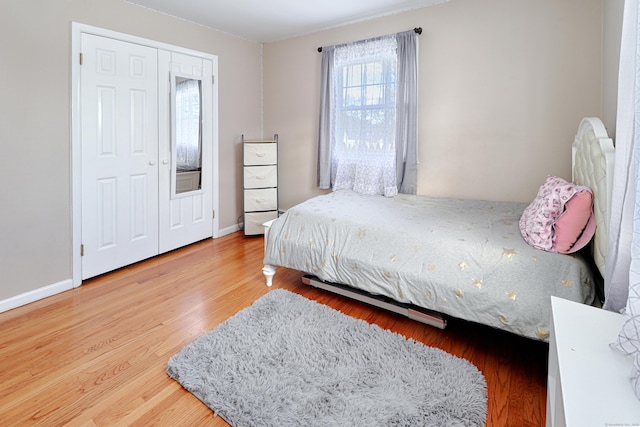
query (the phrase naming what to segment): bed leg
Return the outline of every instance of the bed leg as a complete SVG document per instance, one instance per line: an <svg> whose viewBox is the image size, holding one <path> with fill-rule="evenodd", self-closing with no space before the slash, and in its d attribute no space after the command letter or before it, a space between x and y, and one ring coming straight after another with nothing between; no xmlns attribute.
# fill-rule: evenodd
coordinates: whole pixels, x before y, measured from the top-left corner
<svg viewBox="0 0 640 427"><path fill-rule="evenodd" d="M276 269L274 266L270 265L264 265L263 269L262 270L266 280L266 284L268 287L272 286L272 281L274 274L275 276Z"/></svg>
<svg viewBox="0 0 640 427"><path fill-rule="evenodd" d="M272 265L265 264L262 270L264 275L266 279L266 284L268 287L272 286L272 280L274 275L276 271L276 267ZM271 220L263 224L264 228L264 241L265 253L266 249L270 228L272 224L275 220Z"/></svg>

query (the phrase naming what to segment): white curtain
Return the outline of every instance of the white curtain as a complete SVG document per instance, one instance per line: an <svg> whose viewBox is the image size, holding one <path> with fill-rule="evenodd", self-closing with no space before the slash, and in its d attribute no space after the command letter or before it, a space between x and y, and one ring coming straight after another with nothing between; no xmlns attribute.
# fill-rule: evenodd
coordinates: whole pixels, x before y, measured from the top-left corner
<svg viewBox="0 0 640 427"><path fill-rule="evenodd" d="M319 188L336 190L347 188L365 194L382 194L386 196L394 196L399 192L415 194L417 185L417 34L413 31L342 45L323 48L318 159L318 184Z"/></svg>
<svg viewBox="0 0 640 427"><path fill-rule="evenodd" d="M182 171L188 171L199 170L201 167L201 139L200 80L194 79L187 79L176 83L176 162L177 170Z"/></svg>
<svg viewBox="0 0 640 427"><path fill-rule="evenodd" d="M388 36L365 42L358 42L336 47L334 57L333 87L337 90L334 94L336 101L332 105L334 109L331 116L335 118L332 165L335 175L332 190L351 189L362 194L393 196L397 194L396 178L395 137L395 90L389 91L390 87L395 89L395 75L390 75L391 68L395 72L397 60L395 37Z"/></svg>
<svg viewBox="0 0 640 427"><path fill-rule="evenodd" d="M640 41L638 0L625 0L619 78L614 187L612 203L611 221L605 283L605 309L624 312L626 319L614 346L634 358L634 366L630 378L636 395L640 398L640 384L638 380L640 373L640 182L638 163L640 156Z"/></svg>

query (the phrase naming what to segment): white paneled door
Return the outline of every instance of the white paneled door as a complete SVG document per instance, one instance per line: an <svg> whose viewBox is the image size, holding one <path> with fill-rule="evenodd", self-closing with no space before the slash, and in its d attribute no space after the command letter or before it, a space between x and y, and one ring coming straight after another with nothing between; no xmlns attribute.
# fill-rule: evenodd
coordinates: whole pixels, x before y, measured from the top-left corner
<svg viewBox="0 0 640 427"><path fill-rule="evenodd" d="M80 101L82 153L82 279L92 277L158 254L158 72L157 49L88 34L82 34L82 53Z"/></svg>
<svg viewBox="0 0 640 427"><path fill-rule="evenodd" d="M170 155L176 146L171 143L173 134L171 127L171 102L161 102L159 111L160 121L160 129L159 224L159 252L163 253L212 236L213 225L212 216L213 211L212 202L212 151L213 129L211 120L201 120L202 166L200 172L201 188L195 191L189 191L178 194L172 190L171 176L176 173L175 156ZM206 118L213 117L212 74L213 61L190 55L160 50L159 57L160 93L175 96L170 90L170 80L173 72L201 82L201 117Z"/></svg>
<svg viewBox="0 0 640 427"><path fill-rule="evenodd" d="M216 82L218 63L214 55L81 24L72 23L72 108L73 246L79 250L73 254L74 287L84 280L195 242L218 235L218 221L214 214L218 207L217 176L217 106L218 94Z"/></svg>

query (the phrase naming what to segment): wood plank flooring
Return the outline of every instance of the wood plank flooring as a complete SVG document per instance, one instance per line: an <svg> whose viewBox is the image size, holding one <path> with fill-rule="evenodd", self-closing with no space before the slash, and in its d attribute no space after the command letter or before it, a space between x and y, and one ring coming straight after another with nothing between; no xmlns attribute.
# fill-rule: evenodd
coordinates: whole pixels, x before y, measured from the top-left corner
<svg viewBox="0 0 640 427"><path fill-rule="evenodd" d="M240 232L217 239L209 239L87 281L79 288L0 314L0 426L40 425L45 426L227 426L225 422L165 374L166 361L184 346L269 291L262 276L262 238L244 238ZM477 325L451 319L446 330L436 329L391 313L301 284L301 272L279 268L274 280L274 287L287 289L356 317L471 361L484 373L487 381L489 402L487 426L544 426L548 345Z"/></svg>

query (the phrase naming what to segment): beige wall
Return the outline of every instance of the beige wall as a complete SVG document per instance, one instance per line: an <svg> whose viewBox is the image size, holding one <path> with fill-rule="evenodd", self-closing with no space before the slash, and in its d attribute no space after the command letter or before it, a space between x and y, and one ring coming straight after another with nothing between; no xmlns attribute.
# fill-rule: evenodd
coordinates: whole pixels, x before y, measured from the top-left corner
<svg viewBox="0 0 640 427"><path fill-rule="evenodd" d="M265 130L280 133L280 172L281 204L286 208L315 194L316 152L320 55L317 46L336 44L421 27L423 32L419 39L419 194L500 200L530 201L548 173L570 179L570 146L581 118L602 113L602 79L603 0L455 0L442 4L264 46Z"/></svg>
<svg viewBox="0 0 640 427"><path fill-rule="evenodd" d="M603 48L603 109L602 118L605 126L610 137L615 138L616 127L617 109L618 76L619 66L621 41L622 23L624 4L624 0L604 0L604 15L603 19L604 25Z"/></svg>
<svg viewBox="0 0 640 427"><path fill-rule="evenodd" d="M219 62L219 82L220 229L234 226L241 211L240 186L240 136L241 132L256 133L261 132L261 45L250 42L126 3L120 0L4 0L0 6L0 135L3 153L0 157L0 195L2 202L0 213L0 301L72 278L71 222L70 99L71 23L74 21L217 55Z"/></svg>
<svg viewBox="0 0 640 427"><path fill-rule="evenodd" d="M0 5L0 139L3 153L0 157L1 198L0 223L0 302L71 278L70 83L71 21L78 22L214 54L219 58L220 229L234 227L241 212L240 135L280 135L281 204L286 208L316 194L315 175L320 55L316 48L423 26L420 48L419 192L424 194L528 201L548 173L569 177L570 147L580 117L603 113L603 80L612 88L610 74L603 78L603 2L624 0L456 0L440 5L262 46L117 0L4 0ZM607 45L615 47L615 28Z"/></svg>

